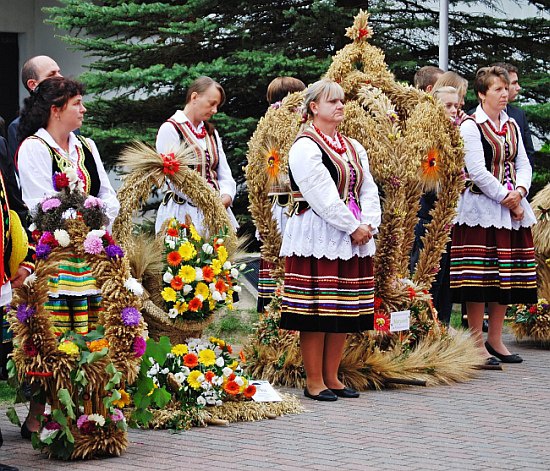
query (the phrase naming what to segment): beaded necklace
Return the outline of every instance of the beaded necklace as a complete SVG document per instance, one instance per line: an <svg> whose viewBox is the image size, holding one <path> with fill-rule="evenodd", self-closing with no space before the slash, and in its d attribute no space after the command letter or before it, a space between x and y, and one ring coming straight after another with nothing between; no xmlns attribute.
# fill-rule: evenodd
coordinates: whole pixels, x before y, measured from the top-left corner
<svg viewBox="0 0 550 471"><path fill-rule="evenodd" d="M506 122L502 128L502 130L498 131L495 128L492 124L490 119L488 119L487 122L488 125L493 132L497 135L501 137L506 136L508 129L508 123Z"/></svg>
<svg viewBox="0 0 550 471"><path fill-rule="evenodd" d="M313 128L325 143L330 148L337 153L341 155L345 153L347 149L346 145L340 133L337 131L336 136L339 142L341 147L339 147L330 141L325 134L321 131L312 123Z"/></svg>
<svg viewBox="0 0 550 471"><path fill-rule="evenodd" d="M205 138L207 133L206 129L203 123L203 127L201 131L199 132L195 131L194 127L193 126L190 121L185 121L185 123L196 138L200 139L204 139Z"/></svg>

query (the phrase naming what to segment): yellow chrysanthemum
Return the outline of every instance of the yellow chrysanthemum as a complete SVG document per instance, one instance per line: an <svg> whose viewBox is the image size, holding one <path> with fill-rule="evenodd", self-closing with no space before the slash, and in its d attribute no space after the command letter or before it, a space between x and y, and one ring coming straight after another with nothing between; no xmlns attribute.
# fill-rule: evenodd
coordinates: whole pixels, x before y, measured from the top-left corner
<svg viewBox="0 0 550 471"><path fill-rule="evenodd" d="M188 349L187 345L183 344L178 344L174 346L173 346L170 352L176 356L182 356L188 353Z"/></svg>
<svg viewBox="0 0 550 471"><path fill-rule="evenodd" d="M131 398L129 394L123 389L119 389L118 392L120 393L121 397L120 399L113 401L112 405L121 409L130 404L131 402Z"/></svg>
<svg viewBox="0 0 550 471"><path fill-rule="evenodd" d="M217 345L222 348L225 346L226 342L222 339L217 338L212 336L209 339L210 342Z"/></svg>
<svg viewBox="0 0 550 471"><path fill-rule="evenodd" d="M214 259L212 262L211 266L213 270L214 274L214 275L218 275L221 271L223 263L221 263L219 259Z"/></svg>
<svg viewBox="0 0 550 471"><path fill-rule="evenodd" d="M179 247L178 251L184 261L187 261L191 259L196 255L196 251L194 247L191 243L187 241Z"/></svg>
<svg viewBox="0 0 550 471"><path fill-rule="evenodd" d="M176 300L176 291L174 290L170 287L165 287L161 293L162 298L167 302L175 302Z"/></svg>
<svg viewBox="0 0 550 471"><path fill-rule="evenodd" d="M184 265L179 271L178 274L183 280L186 284L188 284L195 280L196 276L196 273L194 268L188 265Z"/></svg>
<svg viewBox="0 0 550 471"><path fill-rule="evenodd" d="M205 349L201 351L198 353L199 362L205 366L211 366L215 364L216 359L216 355L214 351L210 349Z"/></svg>
<svg viewBox="0 0 550 471"><path fill-rule="evenodd" d="M80 351L79 347L74 343L70 341L64 341L58 346L58 350L59 350L69 355L79 355Z"/></svg>
<svg viewBox="0 0 550 471"><path fill-rule="evenodd" d="M231 364L227 365L230 368L234 370L235 369L238 367L239 363L237 360L234 360Z"/></svg>
<svg viewBox="0 0 550 471"><path fill-rule="evenodd" d="M218 259L219 259L221 264L223 265L224 264L228 257L227 248L226 250L225 246L221 246L217 248Z"/></svg>
<svg viewBox="0 0 550 471"><path fill-rule="evenodd" d="M188 308L188 304L185 302L181 302L176 302L174 306L176 310L177 308L178 313L183 313L187 312Z"/></svg>
<svg viewBox="0 0 550 471"><path fill-rule="evenodd" d="M188 383L193 389L197 390L201 388L201 384L198 380L198 378L202 376L204 374L202 372L198 370L194 370L188 375L187 379L186 379Z"/></svg>
<svg viewBox="0 0 550 471"><path fill-rule="evenodd" d="M211 298L208 300L209 304L209 308L210 310L214 310L216 306L216 301L212 298Z"/></svg>
<svg viewBox="0 0 550 471"><path fill-rule="evenodd" d="M189 227L189 230L191 234L191 238L195 241L200 241L201 239L201 237L196 230L195 226L192 223Z"/></svg>
<svg viewBox="0 0 550 471"><path fill-rule="evenodd" d="M208 299L210 295L210 291L208 287L205 283L201 282L199 282L196 287L195 290L195 296L200 295L203 297L203 301Z"/></svg>

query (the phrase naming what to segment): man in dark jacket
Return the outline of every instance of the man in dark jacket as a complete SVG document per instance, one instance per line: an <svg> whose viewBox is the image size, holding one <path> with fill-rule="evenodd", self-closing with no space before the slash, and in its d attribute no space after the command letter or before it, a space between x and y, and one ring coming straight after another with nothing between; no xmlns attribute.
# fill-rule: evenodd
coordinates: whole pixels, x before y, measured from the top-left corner
<svg viewBox="0 0 550 471"><path fill-rule="evenodd" d="M39 83L48 78L56 76L62 76L58 64L51 58L47 56L35 56L26 61L21 72L21 79L24 86L30 94L36 88ZM18 147L20 143L18 136L19 116L11 122L8 128L8 154L13 161Z"/></svg>
<svg viewBox="0 0 550 471"><path fill-rule="evenodd" d="M508 104L505 110L508 116L514 119L517 123L519 125L523 142L526 152L532 167L533 167L535 150L532 140L531 133L525 111L518 107L510 104L515 101L521 89L519 82L518 72L518 68L511 64L507 63L497 63L492 65L504 68L508 73L510 81L508 101Z"/></svg>

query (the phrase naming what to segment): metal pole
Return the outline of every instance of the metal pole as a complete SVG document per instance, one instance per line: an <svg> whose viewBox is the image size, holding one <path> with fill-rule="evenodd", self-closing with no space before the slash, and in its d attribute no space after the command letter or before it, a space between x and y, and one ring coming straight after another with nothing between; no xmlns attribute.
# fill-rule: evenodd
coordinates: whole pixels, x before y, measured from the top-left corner
<svg viewBox="0 0 550 471"><path fill-rule="evenodd" d="M440 0L439 28L440 35L439 40L439 66L442 70L447 71L448 69L448 16L449 4L448 0Z"/></svg>

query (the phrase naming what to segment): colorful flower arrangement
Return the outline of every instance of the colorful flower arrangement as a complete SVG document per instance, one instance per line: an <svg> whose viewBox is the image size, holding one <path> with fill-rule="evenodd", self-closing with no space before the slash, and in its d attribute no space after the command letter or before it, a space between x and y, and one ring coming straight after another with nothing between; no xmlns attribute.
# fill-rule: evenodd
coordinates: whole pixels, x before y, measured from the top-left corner
<svg viewBox="0 0 550 471"><path fill-rule="evenodd" d="M163 288L161 295L165 302L166 310L170 318L179 318L189 320L202 320L208 318L218 307L225 306L229 309L233 309L233 294L241 290L237 280L241 271L228 260L228 252L223 242L228 233L221 232L207 241L198 234L194 226L190 221L185 224L173 219L169 221L164 240L165 268L163 276Z"/></svg>
<svg viewBox="0 0 550 471"><path fill-rule="evenodd" d="M227 401L250 401L256 392L256 387L250 383L243 370L242 363L246 361L241 351L238 359L232 356L232 347L222 339L212 337L207 341L199 339L190 339L185 343L172 345L167 337L161 337L158 342L151 339L147 339L147 348L141 366L139 378L133 389L133 400L136 407L131 418L141 425L146 425L151 416L146 407L163 408L169 402L174 400L178 402L182 410L212 406L220 406Z"/></svg>
<svg viewBox="0 0 550 471"><path fill-rule="evenodd" d="M514 319L512 327L517 338L520 339L526 337L530 337L538 341L546 342L550 341L550 303L545 298L539 298L538 303L530 305L513 305L508 308L507 314Z"/></svg>

